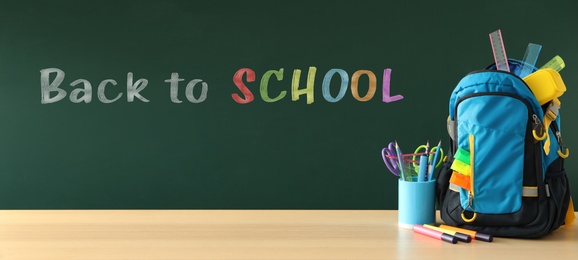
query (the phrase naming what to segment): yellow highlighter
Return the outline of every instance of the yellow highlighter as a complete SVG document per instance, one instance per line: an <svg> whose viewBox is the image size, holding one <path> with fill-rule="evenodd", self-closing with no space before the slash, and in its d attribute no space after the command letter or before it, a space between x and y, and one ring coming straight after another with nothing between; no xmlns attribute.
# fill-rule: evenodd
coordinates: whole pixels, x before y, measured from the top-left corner
<svg viewBox="0 0 578 260"><path fill-rule="evenodd" d="M538 70L524 78L523 79L532 91L534 95L538 101L541 106L552 100L559 97L566 91L566 87L559 73L555 69L549 68L544 68Z"/></svg>
<svg viewBox="0 0 578 260"><path fill-rule="evenodd" d="M470 235L466 234L451 230L445 229L431 225L428 224L424 224L423 226L430 229L434 230L451 235L452 235L458 239L459 241L468 243L471 242L472 238Z"/></svg>

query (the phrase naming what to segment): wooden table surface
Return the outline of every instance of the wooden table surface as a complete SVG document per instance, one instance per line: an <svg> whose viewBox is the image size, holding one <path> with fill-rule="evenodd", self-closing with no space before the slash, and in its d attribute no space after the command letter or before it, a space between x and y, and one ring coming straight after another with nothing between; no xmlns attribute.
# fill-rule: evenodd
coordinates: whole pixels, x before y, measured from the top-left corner
<svg viewBox="0 0 578 260"><path fill-rule="evenodd" d="M397 226L397 211L375 210L1 210L0 215L0 259L179 259L403 259L560 259L575 259L578 255L578 225L563 227L543 239L534 240L497 238L491 243L479 241L453 244L430 238Z"/></svg>

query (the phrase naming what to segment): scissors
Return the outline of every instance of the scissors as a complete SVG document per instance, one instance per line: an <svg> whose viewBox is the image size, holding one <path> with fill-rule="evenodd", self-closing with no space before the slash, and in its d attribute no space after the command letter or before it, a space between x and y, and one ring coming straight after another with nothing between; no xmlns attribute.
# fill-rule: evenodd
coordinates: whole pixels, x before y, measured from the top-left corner
<svg viewBox="0 0 578 260"><path fill-rule="evenodd" d="M401 165L399 165L399 160L400 156L402 156L401 150L396 148L394 142L390 142L387 147L383 148L382 151L382 157L384 162L386 166L393 175L400 177L401 173L401 168L400 170ZM400 151L399 155L397 154L398 149Z"/></svg>
<svg viewBox="0 0 578 260"><path fill-rule="evenodd" d="M433 162L434 158L434 156L438 148L438 146L434 146L433 148L429 149L427 145L421 145L416 148L412 157L412 167L413 165L415 172L419 171L419 167L420 167L418 163L419 162L419 158L415 158L428 153L429 153L428 158L428 164L431 165L435 165L434 168L438 168L440 166L444 156L443 149L440 148L438 160L437 162ZM423 149L423 152L420 151Z"/></svg>

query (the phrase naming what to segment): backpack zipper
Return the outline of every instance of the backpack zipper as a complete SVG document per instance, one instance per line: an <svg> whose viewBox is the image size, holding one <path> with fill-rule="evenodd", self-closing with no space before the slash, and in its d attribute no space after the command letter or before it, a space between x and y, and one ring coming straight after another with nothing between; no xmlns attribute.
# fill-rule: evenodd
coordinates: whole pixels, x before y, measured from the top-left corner
<svg viewBox="0 0 578 260"><path fill-rule="evenodd" d="M466 222L469 223L473 222L476 218L477 214L474 208L473 209L474 191L474 170L475 166L474 155L474 135L470 134L468 137L470 153L470 182L471 190L468 190L468 207L464 208L461 214L462 219ZM464 215L465 211L469 208L473 213L472 217L468 218Z"/></svg>

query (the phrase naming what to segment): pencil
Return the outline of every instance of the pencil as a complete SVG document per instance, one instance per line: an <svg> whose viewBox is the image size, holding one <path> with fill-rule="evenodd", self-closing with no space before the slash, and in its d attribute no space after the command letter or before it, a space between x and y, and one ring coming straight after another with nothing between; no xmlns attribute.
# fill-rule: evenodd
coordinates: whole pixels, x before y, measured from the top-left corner
<svg viewBox="0 0 578 260"><path fill-rule="evenodd" d="M397 141L395 141L395 146L398 159L399 163L400 175L402 179L403 180L405 181L406 180L404 171L403 166L403 155L402 155L398 145Z"/></svg>

